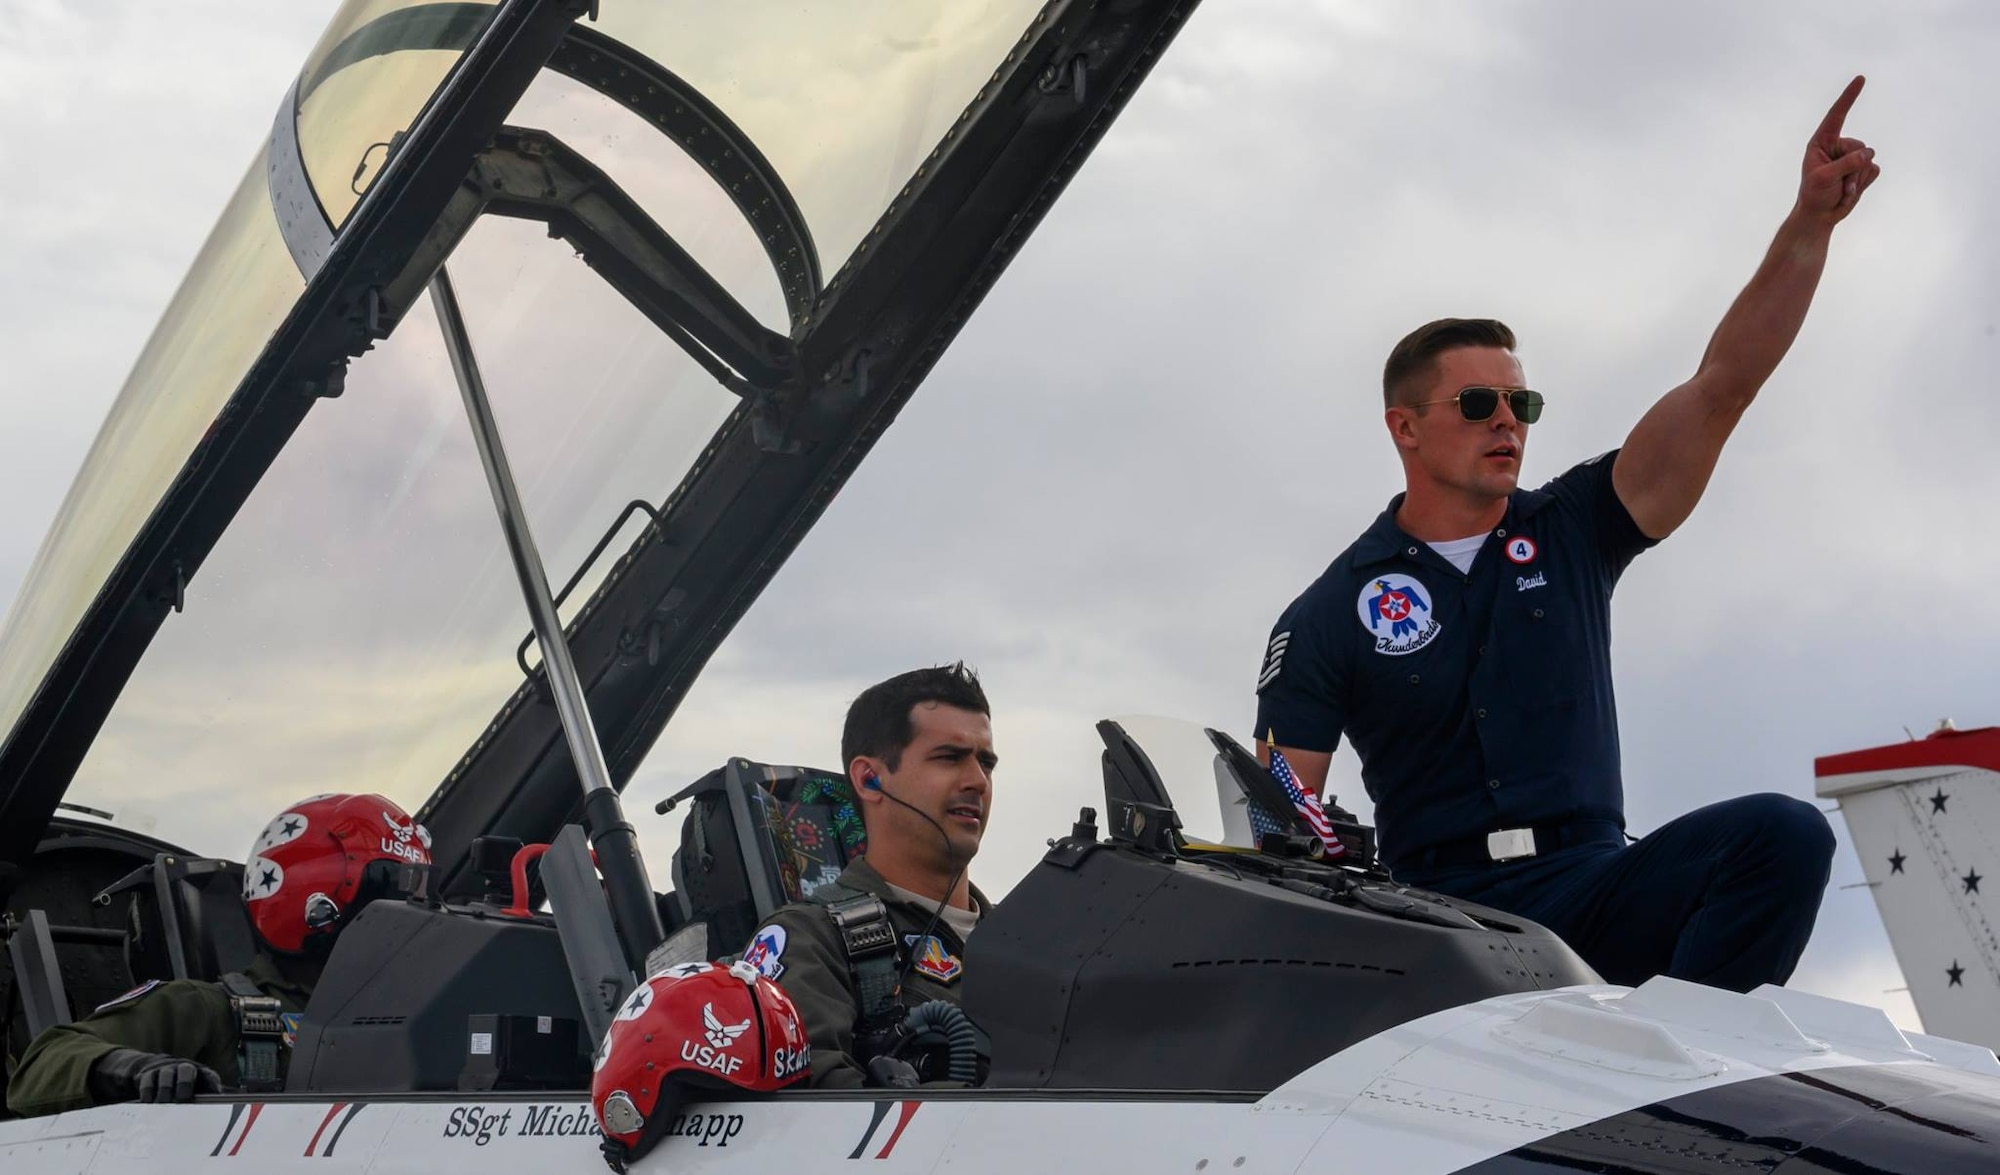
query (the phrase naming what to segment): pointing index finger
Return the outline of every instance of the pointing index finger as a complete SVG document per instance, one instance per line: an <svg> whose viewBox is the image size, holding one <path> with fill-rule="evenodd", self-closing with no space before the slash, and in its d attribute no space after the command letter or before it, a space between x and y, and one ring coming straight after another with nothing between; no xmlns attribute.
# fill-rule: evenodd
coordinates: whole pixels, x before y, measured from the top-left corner
<svg viewBox="0 0 2000 1175"><path fill-rule="evenodd" d="M1815 142L1832 147L1840 138L1845 117L1858 97L1865 83L1865 76L1856 75L1826 114L1814 135Z"/></svg>

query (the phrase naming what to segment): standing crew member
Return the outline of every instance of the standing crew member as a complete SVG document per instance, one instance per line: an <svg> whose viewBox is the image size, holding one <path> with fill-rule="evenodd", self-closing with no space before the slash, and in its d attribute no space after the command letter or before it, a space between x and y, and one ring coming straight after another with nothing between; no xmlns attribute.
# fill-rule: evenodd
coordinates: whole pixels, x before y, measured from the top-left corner
<svg viewBox="0 0 2000 1175"><path fill-rule="evenodd" d="M1377 813L1382 857L1400 880L1504 909L1548 925L1610 981L1634 984L1658 973L1740 990L1788 978L1808 940L1829 872L1833 836L1816 807L1781 795L1753 795L1696 810L1627 847L1609 652L1609 602L1616 581L1633 558L1673 532L1695 508L1729 434L1797 336L1826 261L1831 235L1879 174L1873 151L1841 130L1864 79L1854 78L1808 143L1797 200L1758 269L1718 326L1695 374L1646 412L1622 447L1569 470L1538 491L1517 487L1528 431L1543 411L1543 396L1527 389L1512 332L1498 321L1445 319L1422 326L1394 347L1384 371L1385 422L1404 466L1407 490L1285 611L1274 628L1259 679L1257 732L1271 732L1302 781L1318 792L1341 734L1353 741Z"/></svg>
<svg viewBox="0 0 2000 1175"><path fill-rule="evenodd" d="M281 1089L296 1028L334 939L356 911L381 892L402 864L429 865L430 834L398 806L378 794L321 796L293 805L269 823L252 847L244 872L244 897L260 950L249 967L216 983L195 980L151 981L97 1008L85 1019L47 1029L32 1042L7 1086L7 1105L14 1113L29 1117L127 1100L189 1102L194 1096L252 1084Z"/></svg>
<svg viewBox="0 0 2000 1175"><path fill-rule="evenodd" d="M867 853L806 901L785 906L755 933L743 957L784 988L805 1022L811 1045L811 1084L831 1088L916 1085L921 1075L907 1059L874 1051L875 1037L902 1019L902 1011L935 1001L958 1005L965 943L990 904L966 876L990 816L995 755L987 700L975 674L961 664L902 673L862 692L849 708L842 736L842 754L866 830Z"/></svg>

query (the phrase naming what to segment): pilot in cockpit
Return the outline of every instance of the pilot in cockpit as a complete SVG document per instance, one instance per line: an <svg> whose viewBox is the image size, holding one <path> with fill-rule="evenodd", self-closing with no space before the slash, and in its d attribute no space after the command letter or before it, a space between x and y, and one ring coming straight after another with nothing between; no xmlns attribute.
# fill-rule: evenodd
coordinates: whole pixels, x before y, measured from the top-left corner
<svg viewBox="0 0 2000 1175"><path fill-rule="evenodd" d="M862 692L848 710L841 751L866 829L866 854L806 900L780 909L752 937L743 958L781 985L795 1003L810 1035L812 1084L819 1087L913 1086L926 1081L977 1082L981 1065L964 1043L978 1036L959 1008L965 944L989 904L966 875L990 815L995 764L989 705L975 674L961 664L902 673ZM926 1047L925 1040L955 1040L949 1047Z"/></svg>
<svg viewBox="0 0 2000 1175"><path fill-rule="evenodd" d="M429 833L398 806L377 794L317 796L283 810L258 836L245 863L244 900L260 949L252 965L215 983L196 980L150 981L106 1003L78 1022L51 1027L30 1044L6 1089L8 1108L24 1116L51 1114L115 1101L178 1102L236 1087L279 1089L300 1018L337 934L374 893L386 892L402 865L429 865Z"/></svg>

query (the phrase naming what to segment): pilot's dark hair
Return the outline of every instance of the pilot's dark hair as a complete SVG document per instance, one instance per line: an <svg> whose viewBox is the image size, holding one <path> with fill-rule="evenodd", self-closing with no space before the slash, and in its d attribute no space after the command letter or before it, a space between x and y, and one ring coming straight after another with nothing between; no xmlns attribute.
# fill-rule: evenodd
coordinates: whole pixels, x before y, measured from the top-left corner
<svg viewBox="0 0 2000 1175"><path fill-rule="evenodd" d="M1415 401L1434 374L1436 356L1450 350L1468 347L1489 347L1512 351L1516 349L1516 336L1504 323L1491 319L1442 318L1426 324L1409 333L1392 348L1384 370L1383 387L1385 408Z"/></svg>
<svg viewBox="0 0 2000 1175"><path fill-rule="evenodd" d="M841 746L843 767L859 756L880 758L893 770L899 766L900 757L914 737L913 709L918 705L935 702L990 717L990 706L975 672L961 661L951 665L916 670L897 675L864 690L852 703L845 718Z"/></svg>

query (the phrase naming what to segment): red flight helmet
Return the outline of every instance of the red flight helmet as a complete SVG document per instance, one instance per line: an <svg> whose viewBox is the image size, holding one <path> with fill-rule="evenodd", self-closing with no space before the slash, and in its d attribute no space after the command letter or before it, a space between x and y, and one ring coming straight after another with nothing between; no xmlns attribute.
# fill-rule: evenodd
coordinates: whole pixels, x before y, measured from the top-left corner
<svg viewBox="0 0 2000 1175"><path fill-rule="evenodd" d="M672 967L638 985L620 1008L594 1060L590 1105L606 1138L624 1145L629 1159L641 1158L669 1129L688 1087L772 1091L805 1079L810 1071L810 1044L799 1013L783 990L749 963L722 964L694 962Z"/></svg>
<svg viewBox="0 0 2000 1175"><path fill-rule="evenodd" d="M333 794L313 797L290 806L271 821L254 842L244 868L244 899L255 930L268 946L282 952L297 953L305 950L309 940L336 932L362 893L371 864L430 864L431 835L398 805L377 794Z"/></svg>

